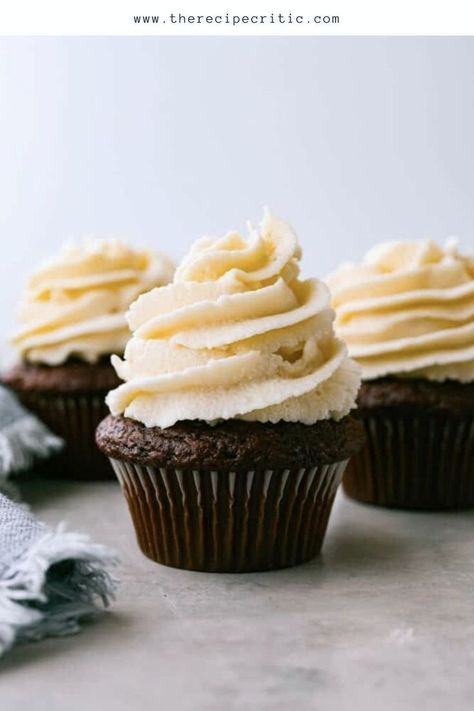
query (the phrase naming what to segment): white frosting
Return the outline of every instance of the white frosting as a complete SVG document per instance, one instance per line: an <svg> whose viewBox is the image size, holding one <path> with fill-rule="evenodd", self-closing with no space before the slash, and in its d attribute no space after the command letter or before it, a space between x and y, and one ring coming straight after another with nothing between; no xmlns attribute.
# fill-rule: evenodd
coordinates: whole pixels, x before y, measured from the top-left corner
<svg viewBox="0 0 474 711"><path fill-rule="evenodd" d="M78 245L70 244L65 246L59 255L42 265L30 279L19 312L20 327L12 340L23 360L53 365L63 363L72 355L92 363L104 355L124 350L129 334L125 317L126 310L139 294L155 286L168 283L172 279L174 268L169 259L163 255L150 252L133 250L117 240L99 240L89 239Z"/></svg>
<svg viewBox="0 0 474 711"><path fill-rule="evenodd" d="M362 367L364 379L372 379L392 374L397 376L420 377L436 380L453 379L462 382L474 381L474 255L461 255L455 242L451 241L443 248L430 240L415 242L393 242L381 245L368 253L363 263L346 265L328 278L337 315L335 324L338 335L347 342L350 354Z"/></svg>
<svg viewBox="0 0 474 711"><path fill-rule="evenodd" d="M107 400L113 414L123 414L150 426L168 427L178 421L199 419L209 422L232 418L274 422L282 420L311 424L322 419L343 417L353 408L360 381L359 369L347 356L345 346L334 336L328 289L321 281L298 279L301 253L295 235L289 226L266 212L259 230L251 228L248 241L233 231L220 239L204 239L197 241L176 271L174 283L142 295L131 307L127 317L133 336L126 347L124 360L114 356L113 363L119 376L126 382L110 393Z"/></svg>

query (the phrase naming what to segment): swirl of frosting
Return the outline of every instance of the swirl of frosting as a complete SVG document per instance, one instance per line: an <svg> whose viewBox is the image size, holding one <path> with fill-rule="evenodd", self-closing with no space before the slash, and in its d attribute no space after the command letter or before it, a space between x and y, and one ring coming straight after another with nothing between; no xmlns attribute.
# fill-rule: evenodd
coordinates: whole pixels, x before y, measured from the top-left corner
<svg viewBox="0 0 474 711"><path fill-rule="evenodd" d="M363 378L368 380L389 375L426 378L441 381L449 379L465 382L474 381L474 255L460 255L456 241L449 240L444 249L429 239L412 242L397 241L383 244L368 252L362 264L346 264L327 279L337 316L335 324L337 334L347 343L350 355L362 366Z"/></svg>
<svg viewBox="0 0 474 711"><path fill-rule="evenodd" d="M56 257L44 263L29 280L18 314L20 327L11 340L24 361L57 365L74 356L89 362L95 362L102 356L117 352L123 353L129 334L125 314L130 304L142 293L156 286L169 283L175 268L166 256L148 251L133 250L117 239L102 240L86 239L80 244L66 244Z"/></svg>
<svg viewBox="0 0 474 711"><path fill-rule="evenodd" d="M107 401L113 414L122 414L150 426L168 427L181 420L203 420L210 423L230 418L275 422L282 420L311 424L322 419L343 417L353 408L360 381L359 367L348 359L344 344L335 338L333 328L334 314L329 305L329 290L320 280L299 280L300 249L292 229L266 211L259 230L249 227L250 235L248 241L233 231L219 239L202 239L196 242L175 273L174 283L142 295L131 307L127 316L133 335L126 348L124 360L114 356L112 361L119 376L125 383L109 393Z"/></svg>

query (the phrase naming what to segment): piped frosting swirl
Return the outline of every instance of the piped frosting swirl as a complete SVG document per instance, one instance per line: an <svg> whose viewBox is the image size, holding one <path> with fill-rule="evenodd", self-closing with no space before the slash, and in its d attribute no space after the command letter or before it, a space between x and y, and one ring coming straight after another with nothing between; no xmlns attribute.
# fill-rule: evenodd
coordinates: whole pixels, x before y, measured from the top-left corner
<svg viewBox="0 0 474 711"><path fill-rule="evenodd" d="M461 255L455 241L449 241L444 248L429 240L411 242L392 242L380 245L367 254L362 264L349 264L342 267L327 279L332 293L332 302L337 314L335 325L337 334L347 343L350 354L362 367L363 377L368 380L389 375L426 378L440 381L451 379L463 382L474 381L474 255Z"/></svg>
<svg viewBox="0 0 474 711"><path fill-rule="evenodd" d="M328 418L342 419L353 407L360 382L359 368L347 357L345 345L335 337L328 289L321 281L299 279L300 248L292 228L266 211L260 229L251 228L248 240L233 231L219 239L205 238L197 241L176 271L173 283L140 296L126 315L133 335L126 348L124 360L113 356L113 365L125 383L109 394L108 403L113 414L122 414L150 426L168 427L181 420L202 420L210 422L231 418L275 422L281 420L311 423Z"/></svg>
<svg viewBox="0 0 474 711"><path fill-rule="evenodd" d="M20 327L11 340L24 361L56 365L74 357L93 363L102 356L123 351L129 335L125 314L129 306L141 293L159 285L169 283L173 276L174 266L166 256L148 251L133 250L117 239L104 240L86 239L81 244L67 244L57 256L41 265L29 281L18 314Z"/></svg>

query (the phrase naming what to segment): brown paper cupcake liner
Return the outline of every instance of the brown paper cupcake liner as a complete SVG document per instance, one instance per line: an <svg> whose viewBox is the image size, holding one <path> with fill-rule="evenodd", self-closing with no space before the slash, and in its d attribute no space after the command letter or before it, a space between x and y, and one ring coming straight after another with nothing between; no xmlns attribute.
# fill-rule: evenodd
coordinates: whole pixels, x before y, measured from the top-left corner
<svg viewBox="0 0 474 711"><path fill-rule="evenodd" d="M212 572L244 572L269 570L292 566L313 558L321 548L334 498L346 465L346 461L307 469L234 472L187 470L157 468L111 459L129 507L139 546L144 554L155 561L173 567Z"/></svg>
<svg viewBox="0 0 474 711"><path fill-rule="evenodd" d="M437 415L409 416L401 414L380 414L361 415L368 440L360 452L351 459L344 476L343 485L345 491L350 497L359 501L393 508L426 509L466 508L474 506L474 419Z"/></svg>
<svg viewBox="0 0 474 711"><path fill-rule="evenodd" d="M80 395L45 394L22 392L15 393L27 409L32 412L56 434L65 440L65 448L60 454L40 464L37 468L36 472L47 477L81 480L90 480L113 479L113 474L106 456L99 451L95 443L95 431L99 423L108 413L108 409L104 402L106 392Z"/></svg>

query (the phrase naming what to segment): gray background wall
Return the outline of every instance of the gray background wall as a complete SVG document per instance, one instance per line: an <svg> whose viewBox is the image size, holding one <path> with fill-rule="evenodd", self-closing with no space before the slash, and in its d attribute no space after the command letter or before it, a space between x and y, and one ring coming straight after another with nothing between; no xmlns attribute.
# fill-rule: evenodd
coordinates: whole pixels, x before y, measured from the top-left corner
<svg viewBox="0 0 474 711"><path fill-rule="evenodd" d="M246 218L258 220L264 203L294 223L305 249L305 272L323 275L343 259L359 257L372 243L386 238L459 235L466 247L474 247L474 38L154 38L20 39L0 39L0 230L2 249L0 263L1 298L0 325L8 330L13 322L12 311L26 274L40 258L57 249L65 238L86 233L125 235L139 243L158 245L178 258L194 238L244 226Z"/></svg>

